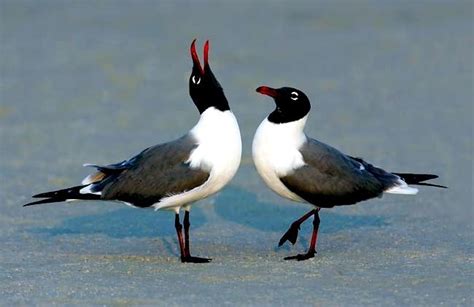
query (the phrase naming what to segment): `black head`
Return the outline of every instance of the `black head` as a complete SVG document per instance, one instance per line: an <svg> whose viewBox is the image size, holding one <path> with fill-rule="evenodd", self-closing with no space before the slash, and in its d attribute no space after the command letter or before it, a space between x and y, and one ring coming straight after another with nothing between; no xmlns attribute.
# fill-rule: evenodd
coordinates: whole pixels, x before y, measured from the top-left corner
<svg viewBox="0 0 474 307"><path fill-rule="evenodd" d="M295 121L300 119L307 115L311 108L309 100L303 92L297 89L289 87L284 87L275 89L265 86L261 86L255 90L262 94L270 96L274 99L276 106L275 110L268 116L268 121L275 123L285 123Z"/></svg>
<svg viewBox="0 0 474 307"><path fill-rule="evenodd" d="M208 59L209 47L209 41L206 41L204 48L204 65L202 68L195 47L195 40L193 40L190 50L193 63L192 71L189 80L189 92L193 101L201 114L210 107L214 107L222 111L230 110L228 103L221 86L215 77L209 65Z"/></svg>

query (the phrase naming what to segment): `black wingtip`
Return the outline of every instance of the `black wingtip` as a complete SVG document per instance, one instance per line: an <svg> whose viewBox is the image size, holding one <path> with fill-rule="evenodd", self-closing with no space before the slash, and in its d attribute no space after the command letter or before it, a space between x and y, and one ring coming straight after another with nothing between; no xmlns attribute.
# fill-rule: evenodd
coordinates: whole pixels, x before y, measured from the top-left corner
<svg viewBox="0 0 474 307"><path fill-rule="evenodd" d="M426 183L418 183L415 185L428 186L441 188L448 189L448 187L446 186L436 184Z"/></svg>
<svg viewBox="0 0 474 307"><path fill-rule="evenodd" d="M46 198L48 199L44 199L37 201L28 203L23 205L23 207L26 207L36 205L49 203L62 202L66 200L67 199L59 198Z"/></svg>
<svg viewBox="0 0 474 307"><path fill-rule="evenodd" d="M76 186L60 190L53 191L41 193L31 196L34 198L44 198L44 199L29 203L25 204L24 207L35 205L48 203L63 202L69 199L92 200L96 200L101 199L99 195L89 193L83 194L79 191L83 188L88 185L79 185L81 186Z"/></svg>
<svg viewBox="0 0 474 307"><path fill-rule="evenodd" d="M32 198L53 198L58 196L60 192L62 192L65 190L60 190L56 191L53 191L41 193L33 195Z"/></svg>
<svg viewBox="0 0 474 307"><path fill-rule="evenodd" d="M436 184L428 183L424 183L424 181L426 181L434 179L439 178L439 176L434 174L426 174L406 173L393 173L401 178L408 184L419 185L436 187L441 188L448 188L445 186Z"/></svg>
<svg viewBox="0 0 474 307"><path fill-rule="evenodd" d="M48 192L46 193L42 193L36 194L30 197L35 198L42 198L51 197L46 195L48 195L52 192Z"/></svg>
<svg viewBox="0 0 474 307"><path fill-rule="evenodd" d="M38 204L38 202L32 202L30 203L25 204L21 207L25 207L32 206Z"/></svg>
<svg viewBox="0 0 474 307"><path fill-rule="evenodd" d="M429 180L438 178L440 176L433 174L426 174L408 173L392 173L400 177L409 184L412 183L417 183Z"/></svg>

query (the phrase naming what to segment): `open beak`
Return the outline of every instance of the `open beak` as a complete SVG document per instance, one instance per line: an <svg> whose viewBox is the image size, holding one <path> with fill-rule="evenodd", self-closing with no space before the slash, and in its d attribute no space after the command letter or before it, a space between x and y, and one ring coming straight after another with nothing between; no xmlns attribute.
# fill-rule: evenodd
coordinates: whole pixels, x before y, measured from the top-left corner
<svg viewBox="0 0 474 307"><path fill-rule="evenodd" d="M279 95L278 91L276 89L265 86L261 86L257 88L256 91L260 93L271 97L274 98L278 97Z"/></svg>
<svg viewBox="0 0 474 307"><path fill-rule="evenodd" d="M195 38L192 42L190 49L191 55L193 62L194 66L196 66L199 70L202 76L203 75L205 74L205 68L209 65L208 61L209 45L209 40L206 41L204 47L204 66L201 66L198 55L196 51L196 49L195 44L196 40Z"/></svg>

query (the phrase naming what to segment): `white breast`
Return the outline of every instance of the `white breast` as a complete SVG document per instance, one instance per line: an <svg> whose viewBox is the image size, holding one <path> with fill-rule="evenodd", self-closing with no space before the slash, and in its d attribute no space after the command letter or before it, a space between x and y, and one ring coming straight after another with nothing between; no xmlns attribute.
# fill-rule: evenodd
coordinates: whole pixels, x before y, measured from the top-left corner
<svg viewBox="0 0 474 307"><path fill-rule="evenodd" d="M252 149L253 159L258 172L265 182L273 191L286 198L296 201L303 201L300 197L286 188L279 178L291 173L291 171L304 165L304 161L299 149L306 141L306 137L303 131L307 116L291 123L276 124L268 121L268 118L262 121L255 134Z"/></svg>
<svg viewBox="0 0 474 307"><path fill-rule="evenodd" d="M153 206L157 209L170 208L178 210L180 206L187 206L193 202L197 201L217 192L225 186L234 176L239 166L241 158L241 139L239 127L236 119L231 111L221 111L211 107L202 113L199 121L190 132L197 140L198 145L191 154L187 162L191 167L205 170L210 173L209 179L202 185L196 188L181 194L171 196L163 199L158 203Z"/></svg>

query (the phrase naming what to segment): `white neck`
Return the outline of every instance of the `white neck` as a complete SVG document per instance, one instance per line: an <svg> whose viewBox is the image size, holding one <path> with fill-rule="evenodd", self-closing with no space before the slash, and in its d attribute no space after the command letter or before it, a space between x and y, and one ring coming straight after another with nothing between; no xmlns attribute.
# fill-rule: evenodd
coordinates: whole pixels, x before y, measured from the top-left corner
<svg viewBox="0 0 474 307"><path fill-rule="evenodd" d="M204 111L200 116L199 120L196 125L189 131L196 136L200 135L204 133L208 133L215 129L218 125L222 124L222 121L228 121L229 114L233 113L229 110L225 111L221 111L213 107L210 107Z"/></svg>
<svg viewBox="0 0 474 307"><path fill-rule="evenodd" d="M210 169L216 165L223 164L227 164L229 160L240 160L241 144L240 132L236 118L230 110L221 111L213 107L210 107L202 113L198 123L191 129L190 134L196 138L199 147L194 151L191 158L192 166L197 166L198 163L201 168Z"/></svg>
<svg viewBox="0 0 474 307"><path fill-rule="evenodd" d="M260 141L268 145L274 145L283 149L282 146L286 146L287 149L299 149L302 144L306 141L306 136L304 133L304 129L308 116L308 115L296 121L285 123L274 123L269 121L268 118L264 119L258 128L255 135L256 141Z"/></svg>

